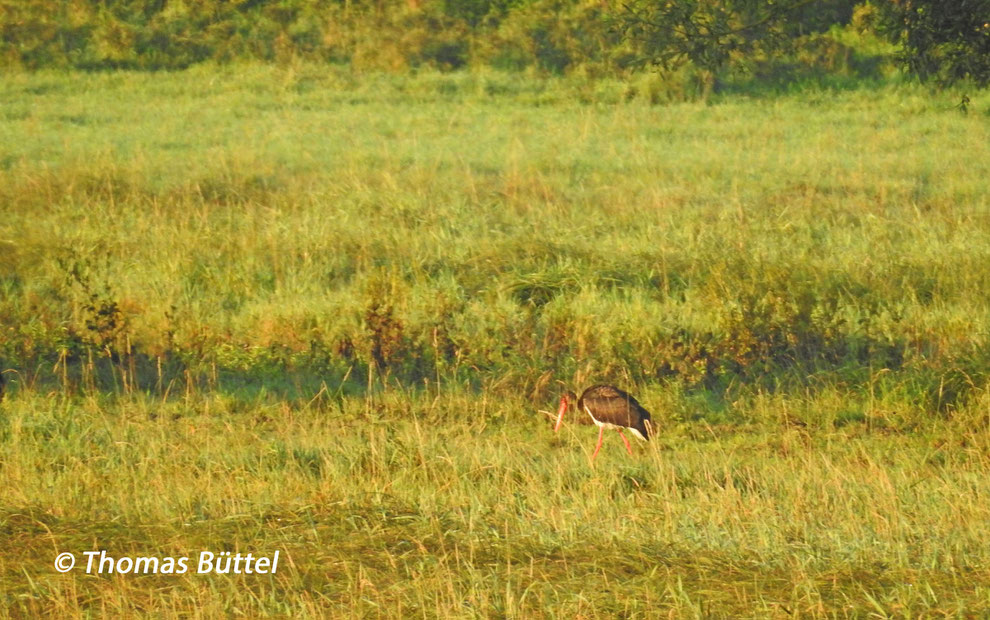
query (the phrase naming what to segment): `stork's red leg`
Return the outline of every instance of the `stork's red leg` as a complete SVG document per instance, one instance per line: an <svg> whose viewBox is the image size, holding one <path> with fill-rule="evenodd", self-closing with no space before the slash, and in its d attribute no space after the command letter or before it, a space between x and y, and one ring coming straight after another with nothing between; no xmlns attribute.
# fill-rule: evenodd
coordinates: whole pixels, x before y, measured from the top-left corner
<svg viewBox="0 0 990 620"><path fill-rule="evenodd" d="M618 432L624 443L628 453L632 456L632 451L629 443L627 439L623 434L621 429L617 429Z"/></svg>
<svg viewBox="0 0 990 620"><path fill-rule="evenodd" d="M605 430L604 426L601 426L598 441L596 447L592 456L592 460L593 462L598 453L601 447L603 441L604 431Z"/></svg>

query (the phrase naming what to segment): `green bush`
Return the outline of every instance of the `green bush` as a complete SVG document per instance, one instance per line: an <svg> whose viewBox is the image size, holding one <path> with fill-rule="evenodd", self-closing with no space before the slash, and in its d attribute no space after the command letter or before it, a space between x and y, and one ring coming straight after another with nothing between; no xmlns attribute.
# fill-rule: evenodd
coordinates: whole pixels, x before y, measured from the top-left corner
<svg viewBox="0 0 990 620"><path fill-rule="evenodd" d="M574 0L474 0L470 2L389 0L377 3L343 3L333 0L162 2L102 2L83 0L55 4L38 0L0 0L0 63L27 68L70 67L92 70L122 68L155 70L183 68L206 61L260 60L285 64L303 59L348 63L355 68L400 71L423 66L445 70L484 66L505 70L531 70L555 75L578 72L587 77L623 76L650 56L642 44L617 30L614 11L603 3ZM802 79L802 72L860 72L866 61L828 35L815 34L850 21L849 2L807 8L793 22L795 40L803 41L795 55L780 62L755 55L733 55L727 73L740 69L775 79ZM693 93L697 88L689 85L646 97L659 102L678 90ZM675 85L686 78L672 71L664 80Z"/></svg>

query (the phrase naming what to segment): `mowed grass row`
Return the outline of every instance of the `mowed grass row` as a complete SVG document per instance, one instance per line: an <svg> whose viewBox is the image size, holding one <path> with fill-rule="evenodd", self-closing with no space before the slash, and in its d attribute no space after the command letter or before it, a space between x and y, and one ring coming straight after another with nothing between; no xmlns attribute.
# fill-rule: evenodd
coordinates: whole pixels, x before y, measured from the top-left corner
<svg viewBox="0 0 990 620"><path fill-rule="evenodd" d="M396 392L372 401L353 399L309 406L272 400L249 407L222 395L204 394L184 403L142 397L73 399L22 393L4 405L4 478L0 582L6 615L160 612L166 616L243 614L428 616L649 617L665 611L682 616L975 614L989 606L990 437L985 410L964 423L937 422L916 433L879 432L861 421L830 429L778 424L715 426L678 422L658 409L664 432L658 440L627 455L616 435L609 436L594 466L588 463L596 432L587 426L567 425L559 436L526 402L480 401L475 394L413 395ZM80 567L62 576L51 568L57 552L104 549L111 556L197 557L200 550L283 555L277 575L85 575ZM813 402L774 397L742 407L831 409L844 399L824 395ZM466 410L480 414L451 425Z"/></svg>

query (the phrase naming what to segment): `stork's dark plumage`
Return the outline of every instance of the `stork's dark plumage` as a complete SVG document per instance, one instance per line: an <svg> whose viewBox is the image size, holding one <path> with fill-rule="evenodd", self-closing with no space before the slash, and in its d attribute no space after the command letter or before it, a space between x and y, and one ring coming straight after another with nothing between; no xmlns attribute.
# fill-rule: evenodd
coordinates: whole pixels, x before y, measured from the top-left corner
<svg viewBox="0 0 990 620"><path fill-rule="evenodd" d="M648 441L653 432L650 413L638 403L635 398L622 390L608 385L597 385L587 388L579 398L572 392L568 391L561 397L557 420L554 431L558 431L562 423L564 415L568 409L575 406L580 411L585 411L600 429L598 441L591 460L597 456L603 442L604 432L607 428L613 428L618 431L628 452L632 454L631 446L621 430L627 429L640 438Z"/></svg>

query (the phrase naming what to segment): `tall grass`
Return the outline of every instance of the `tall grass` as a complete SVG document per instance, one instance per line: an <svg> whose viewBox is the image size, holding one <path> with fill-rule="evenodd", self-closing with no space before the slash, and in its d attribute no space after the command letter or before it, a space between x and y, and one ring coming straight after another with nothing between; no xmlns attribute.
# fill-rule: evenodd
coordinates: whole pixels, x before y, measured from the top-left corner
<svg viewBox="0 0 990 620"><path fill-rule="evenodd" d="M985 126L978 114L964 117L912 90L791 97L759 105L735 98L716 105L573 104L565 79L516 86L497 74L379 79L375 87L314 67L290 71L245 67L216 75L202 70L179 75L11 76L3 87L14 104L3 129L6 295L0 312L11 327L0 350L15 365L85 359L88 351L116 359L136 353L158 362L168 354L180 381L183 369L311 368L365 378L369 365L412 383L441 375L461 381L486 373L514 373L513 389L549 369L564 380L588 372L639 382L667 378L711 386L720 376L744 380L845 369L860 383L869 369L907 369L934 390L940 375L958 370L981 382L988 276L984 148ZM490 96L490 84L503 84L510 93Z"/></svg>
<svg viewBox="0 0 990 620"><path fill-rule="evenodd" d="M953 109L953 100L906 87L654 106L636 83L568 79L524 80L492 72L365 77L309 65L277 69L248 65L155 74L10 74L1 78L0 157L0 359L10 388L0 414L2 459L0 589L8 615L105 613L478 616L753 615L975 614L987 607L987 346L989 273L985 100L975 96L968 116ZM664 428L659 440L628 457L610 436L594 468L588 462L593 433L577 425L554 437L541 414L561 385L580 386L610 380L636 391ZM288 562L272 578L58 574L50 567L57 551L104 549L122 555L190 555L209 549L266 552L283 549Z"/></svg>
<svg viewBox="0 0 990 620"><path fill-rule="evenodd" d="M21 392L5 406L3 595L7 612L17 615L151 612L213 616L228 613L466 616L526 615L645 616L668 610L678 615L825 615L975 613L987 606L988 439L985 403L979 426L938 422L912 433L888 433L858 422L808 428L770 421L740 427L666 421L662 439L627 456L617 437L609 437L594 467L588 465L595 433L578 425L555 437L525 401L446 395L437 399L394 392L368 414L362 399L312 406L263 401L245 407L222 395L203 395L183 404L140 397L69 401ZM50 567L56 552L104 549L112 556L193 556L204 550L284 554L276 576L220 575L58 575ZM829 394L808 400L771 397L742 408L742 413L833 410L851 404L845 395Z"/></svg>

